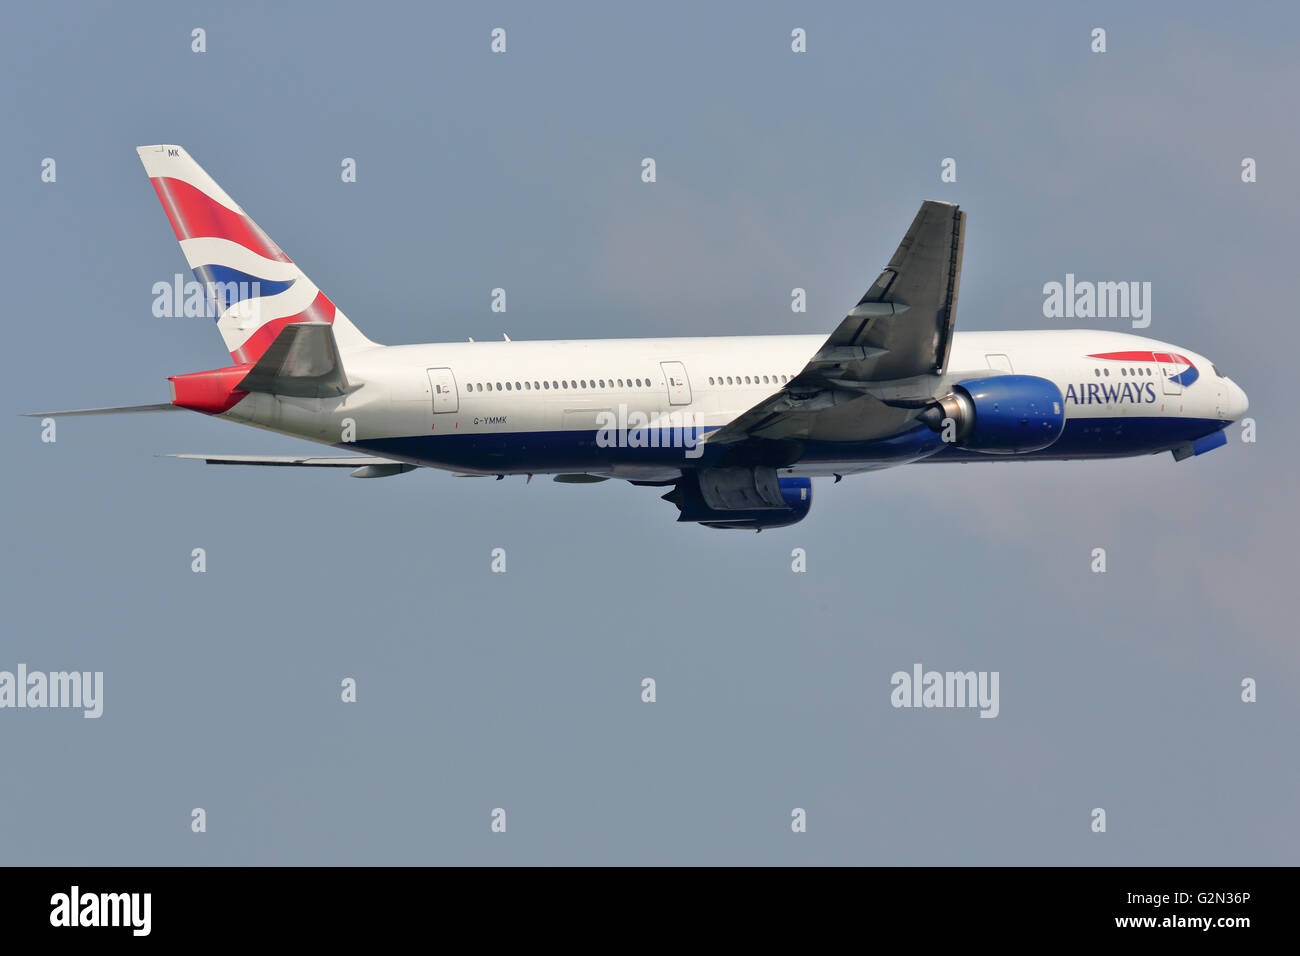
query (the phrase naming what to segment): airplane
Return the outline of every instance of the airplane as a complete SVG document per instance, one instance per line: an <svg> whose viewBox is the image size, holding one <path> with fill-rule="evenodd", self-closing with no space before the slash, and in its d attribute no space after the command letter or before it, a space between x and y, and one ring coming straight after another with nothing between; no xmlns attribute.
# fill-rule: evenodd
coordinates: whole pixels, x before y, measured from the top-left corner
<svg viewBox="0 0 1300 956"><path fill-rule="evenodd" d="M911 463L1121 458L1170 451L1178 462L1226 444L1225 430L1249 408L1246 393L1202 355L1170 343L1102 329L954 332L966 214L952 203L925 200L887 266L829 334L540 341L499 341L382 346L367 338L181 146L153 144L137 150L190 266L208 297L232 365L170 377L170 403L30 414L41 417L184 409L363 454L341 456L175 455L221 465L348 468L355 478L389 477L426 466L464 476L549 475L572 484L616 479L663 489L682 521L710 528L762 530L795 524L810 512L813 478L851 475Z"/></svg>

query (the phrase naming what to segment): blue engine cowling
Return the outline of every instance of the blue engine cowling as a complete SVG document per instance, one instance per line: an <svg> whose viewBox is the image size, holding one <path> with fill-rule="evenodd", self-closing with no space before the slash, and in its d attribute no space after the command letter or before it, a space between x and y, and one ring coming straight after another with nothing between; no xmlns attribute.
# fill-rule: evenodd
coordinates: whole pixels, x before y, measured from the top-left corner
<svg viewBox="0 0 1300 956"><path fill-rule="evenodd" d="M791 525L803 519L809 512L812 500L811 478L776 478L784 507L756 509L719 509L710 506L701 490L698 476L692 472L686 474L663 499L676 504L680 510L679 521L696 522L706 527L724 529L760 530Z"/></svg>
<svg viewBox="0 0 1300 956"><path fill-rule="evenodd" d="M923 418L935 428L935 423L951 418L955 427L954 443L960 447L989 454L1014 454L1047 448L1059 438L1065 426L1064 398L1056 384L1045 378L1023 375L1003 375L962 381Z"/></svg>

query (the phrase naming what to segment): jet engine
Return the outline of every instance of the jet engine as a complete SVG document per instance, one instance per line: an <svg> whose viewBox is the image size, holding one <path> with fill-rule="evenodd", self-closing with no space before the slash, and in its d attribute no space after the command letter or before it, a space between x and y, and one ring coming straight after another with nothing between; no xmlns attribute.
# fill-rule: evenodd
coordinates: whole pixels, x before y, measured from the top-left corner
<svg viewBox="0 0 1300 956"><path fill-rule="evenodd" d="M961 381L954 386L952 392L926 407L919 415L921 421L958 447L988 454L1015 454L1043 449L1054 443L1062 432L1065 424L1064 400L1058 387L1050 380L1036 376L1004 375L987 378Z"/></svg>
<svg viewBox="0 0 1300 956"><path fill-rule="evenodd" d="M778 477L773 467L761 467L709 468L686 473L663 498L679 507L679 521L696 522L711 528L757 530L786 526L802 520L809 513L812 497L811 478Z"/></svg>

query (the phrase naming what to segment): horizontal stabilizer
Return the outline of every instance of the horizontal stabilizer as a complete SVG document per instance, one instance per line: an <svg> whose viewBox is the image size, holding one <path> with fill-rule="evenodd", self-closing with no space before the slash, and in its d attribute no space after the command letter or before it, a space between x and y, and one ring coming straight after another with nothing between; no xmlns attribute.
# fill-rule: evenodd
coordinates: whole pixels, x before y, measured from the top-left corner
<svg viewBox="0 0 1300 956"><path fill-rule="evenodd" d="M27 413L21 413L27 417L57 417L80 416L152 412L177 411L183 410L178 406L168 403L154 404L69 410Z"/></svg>
<svg viewBox="0 0 1300 956"><path fill-rule="evenodd" d="M339 395L346 391L348 383L343 371L333 327L324 323L292 323L284 326L266 351L235 388L239 391L258 392L299 397L323 397Z"/></svg>
<svg viewBox="0 0 1300 956"><path fill-rule="evenodd" d="M275 456L239 455L173 454L168 454L163 457L204 461L209 464L278 466L299 467L350 467L354 468L367 465L401 464L390 459L368 456Z"/></svg>
<svg viewBox="0 0 1300 956"><path fill-rule="evenodd" d="M171 454L164 456L181 459L200 460L209 464L284 467L326 467L355 469L350 476L362 478L385 477L408 472L416 469L416 465L380 457L364 456L325 456L321 457L301 456L217 455L193 454Z"/></svg>

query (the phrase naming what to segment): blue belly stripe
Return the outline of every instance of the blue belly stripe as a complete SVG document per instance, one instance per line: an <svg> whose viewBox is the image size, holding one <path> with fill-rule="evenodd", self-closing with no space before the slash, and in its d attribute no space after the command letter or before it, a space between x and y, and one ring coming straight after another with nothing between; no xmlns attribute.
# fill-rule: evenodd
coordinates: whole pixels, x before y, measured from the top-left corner
<svg viewBox="0 0 1300 956"><path fill-rule="evenodd" d="M514 474L597 470L616 464L630 464L696 468L719 464L727 454L735 455L735 446L704 446L704 455L689 459L682 447L640 448L599 447L595 430L426 435L370 439L335 446L343 449L458 470ZM1051 460L1125 457L1158 452L1214 435L1232 422L1197 418L1115 418L1069 419L1060 438L1047 449L1019 455L990 455L944 445L924 425L888 438L863 442L804 442L798 463L855 462L879 465L902 464L914 461L972 461Z"/></svg>

